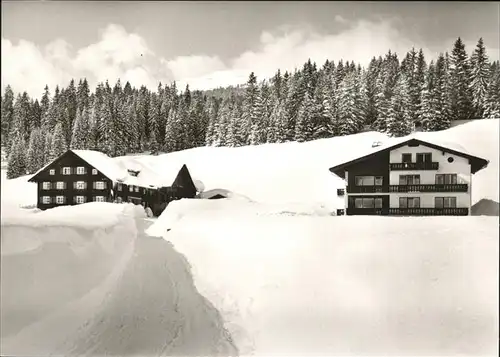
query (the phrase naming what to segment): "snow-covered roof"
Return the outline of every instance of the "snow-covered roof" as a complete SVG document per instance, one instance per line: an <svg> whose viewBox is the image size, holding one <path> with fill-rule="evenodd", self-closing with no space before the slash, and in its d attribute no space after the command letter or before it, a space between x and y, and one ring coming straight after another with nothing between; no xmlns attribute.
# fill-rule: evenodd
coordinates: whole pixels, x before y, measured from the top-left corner
<svg viewBox="0 0 500 357"><path fill-rule="evenodd" d="M469 152L462 146L452 142L443 141L435 132L417 132L407 136L396 138L388 138L378 146L372 145L356 149L354 153L329 169L333 172L355 161L383 151L389 150L392 148L410 141L411 140L418 140L424 143L440 147L445 148L463 156L476 160L477 164L473 164L472 173L476 172L487 165L488 161L475 156Z"/></svg>
<svg viewBox="0 0 500 357"><path fill-rule="evenodd" d="M125 180L128 175L126 171L121 168L116 164L114 160L105 154L97 151L89 150L70 150L75 154L88 163L107 177L113 181L121 180Z"/></svg>
<svg viewBox="0 0 500 357"><path fill-rule="evenodd" d="M159 161L157 157L143 156L124 156L112 158L101 152L90 150L70 150L75 154L99 171L113 182L119 182L127 185L131 185L148 188L167 187L172 185L176 178L180 170L184 164L171 159ZM52 164L51 162L35 173L32 178ZM137 176L130 175L129 170L139 172Z"/></svg>

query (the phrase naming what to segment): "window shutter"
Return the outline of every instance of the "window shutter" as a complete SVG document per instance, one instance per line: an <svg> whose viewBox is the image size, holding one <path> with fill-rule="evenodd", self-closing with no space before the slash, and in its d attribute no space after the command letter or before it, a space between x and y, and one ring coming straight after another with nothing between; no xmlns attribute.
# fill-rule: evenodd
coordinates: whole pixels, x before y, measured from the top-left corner
<svg viewBox="0 0 500 357"><path fill-rule="evenodd" d="M106 189L107 189L107 183L105 180L103 183L103 188Z"/></svg>
<svg viewBox="0 0 500 357"><path fill-rule="evenodd" d="M96 189L96 183L94 180L93 185L93 189Z"/></svg>

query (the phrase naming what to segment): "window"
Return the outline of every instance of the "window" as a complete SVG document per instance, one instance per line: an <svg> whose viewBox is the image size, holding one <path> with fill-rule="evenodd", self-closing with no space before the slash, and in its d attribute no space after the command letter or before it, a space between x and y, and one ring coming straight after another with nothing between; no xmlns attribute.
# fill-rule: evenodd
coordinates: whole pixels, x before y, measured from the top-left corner
<svg viewBox="0 0 500 357"><path fill-rule="evenodd" d="M435 197L435 208L441 209L442 208L456 208L456 197Z"/></svg>
<svg viewBox="0 0 500 357"><path fill-rule="evenodd" d="M86 174L86 168L84 167L77 167L76 170L77 175L82 175Z"/></svg>
<svg viewBox="0 0 500 357"><path fill-rule="evenodd" d="M63 167L62 170L62 174L65 175L71 175L71 167Z"/></svg>
<svg viewBox="0 0 500 357"><path fill-rule="evenodd" d="M428 162L432 162L432 153L417 153L416 155L416 159L417 163Z"/></svg>
<svg viewBox="0 0 500 357"><path fill-rule="evenodd" d="M356 186L381 186L383 182L383 177L381 176L355 176L355 182Z"/></svg>
<svg viewBox="0 0 500 357"><path fill-rule="evenodd" d="M51 182L43 182L42 186L43 190L50 190L51 188Z"/></svg>
<svg viewBox="0 0 500 357"><path fill-rule="evenodd" d="M418 197L400 197L399 200L399 208L420 208L420 198Z"/></svg>
<svg viewBox="0 0 500 357"><path fill-rule="evenodd" d="M457 174L436 174L435 179L435 183L438 184L457 184Z"/></svg>
<svg viewBox="0 0 500 357"><path fill-rule="evenodd" d="M129 185L129 192L133 192L134 190L134 186L133 185Z"/></svg>
<svg viewBox="0 0 500 357"><path fill-rule="evenodd" d="M99 172L95 169L92 169L92 175L97 175L98 173Z"/></svg>
<svg viewBox="0 0 500 357"><path fill-rule="evenodd" d="M55 169L50 169L49 171L49 175L55 175Z"/></svg>
<svg viewBox="0 0 500 357"><path fill-rule="evenodd" d="M420 183L420 175L400 175L399 178L399 185L419 185Z"/></svg>
<svg viewBox="0 0 500 357"><path fill-rule="evenodd" d="M96 181L95 183L94 181L93 188L98 190L102 190L106 189L106 182L102 181Z"/></svg>
<svg viewBox="0 0 500 357"><path fill-rule="evenodd" d="M64 196L56 196L56 203L59 204L64 204L66 200L66 197Z"/></svg>
<svg viewBox="0 0 500 357"><path fill-rule="evenodd" d="M84 181L76 181L78 182L74 182L74 189L79 190L83 190L87 188L87 183Z"/></svg>
<svg viewBox="0 0 500 357"><path fill-rule="evenodd" d="M74 199L75 199L75 203L80 204L85 203L86 201L86 197L84 196L75 196Z"/></svg>
<svg viewBox="0 0 500 357"><path fill-rule="evenodd" d="M139 187L137 186L133 187L135 188L135 192L139 192Z"/></svg>
<svg viewBox="0 0 500 357"><path fill-rule="evenodd" d="M365 198L356 198L355 201L355 208L382 208L382 198L379 198L367 197Z"/></svg>
<svg viewBox="0 0 500 357"><path fill-rule="evenodd" d="M402 156L402 162L405 163L411 163L412 161L412 154L410 153L403 153Z"/></svg>
<svg viewBox="0 0 500 357"><path fill-rule="evenodd" d="M105 197L103 196L94 196L93 198L94 202L105 202Z"/></svg>
<svg viewBox="0 0 500 357"><path fill-rule="evenodd" d="M117 189L118 191L122 191L122 184L120 183L117 184Z"/></svg>
<svg viewBox="0 0 500 357"><path fill-rule="evenodd" d="M57 181L59 182L56 182L56 189L58 190L62 190L66 188L66 182L61 181Z"/></svg>
<svg viewBox="0 0 500 357"><path fill-rule="evenodd" d="M454 162L454 158L452 157L448 157L447 161L450 163L453 163Z"/></svg>
<svg viewBox="0 0 500 357"><path fill-rule="evenodd" d="M49 196L42 196L41 199L41 203L46 204L50 204L51 202L51 197Z"/></svg>

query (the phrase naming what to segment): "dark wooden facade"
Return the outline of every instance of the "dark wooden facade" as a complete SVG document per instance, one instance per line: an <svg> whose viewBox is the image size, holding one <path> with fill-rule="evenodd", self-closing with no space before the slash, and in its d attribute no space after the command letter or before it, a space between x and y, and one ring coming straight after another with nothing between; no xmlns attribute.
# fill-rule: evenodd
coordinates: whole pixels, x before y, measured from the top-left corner
<svg viewBox="0 0 500 357"><path fill-rule="evenodd" d="M28 182L36 182L38 187L37 207L43 210L66 205L74 205L82 203L96 201L97 197L103 197L103 202L128 203L140 204L145 207L149 207L155 216L159 216L171 201L183 198L195 198L197 191L186 165L183 165L170 187L142 187L130 185L124 182L114 182L97 169L69 149L41 171L32 177ZM75 187L75 183L81 181L86 183L83 189ZM63 167L71 167L71 174L63 174ZM59 204L56 200L57 195L65 197L64 202ZM84 173L80 175L77 171L77 167L84 167ZM44 182L50 182L50 189L44 189ZM103 189L96 187L96 182L103 182ZM84 202L77 202L76 197L84 196ZM57 182L64 182L64 186L57 189ZM50 197L50 202L44 202L44 197ZM52 176L50 170L54 170Z"/></svg>
<svg viewBox="0 0 500 357"><path fill-rule="evenodd" d="M111 188L113 184L111 180L95 168L71 151L67 151L55 160L43 170L31 178L28 182L36 182L38 187L37 207L43 210L59 206L78 204L73 200L77 196L84 196L86 202L90 202L94 201L96 197L103 196L105 202L112 202ZM75 189L74 182L83 181L87 183L85 189ZM105 189L95 189L94 182L105 182ZM56 196L64 196L66 201L62 204L56 203ZM72 172L68 175L63 175L63 167L70 167ZM77 167L85 167L85 174L77 174ZM43 182L50 182L51 188L48 190L43 189ZM61 189L56 188L57 182L65 182L65 188ZM47 196L51 197L50 203L45 203L41 200ZM50 174L50 170L54 170L54 175ZM93 169L97 170L95 175Z"/></svg>

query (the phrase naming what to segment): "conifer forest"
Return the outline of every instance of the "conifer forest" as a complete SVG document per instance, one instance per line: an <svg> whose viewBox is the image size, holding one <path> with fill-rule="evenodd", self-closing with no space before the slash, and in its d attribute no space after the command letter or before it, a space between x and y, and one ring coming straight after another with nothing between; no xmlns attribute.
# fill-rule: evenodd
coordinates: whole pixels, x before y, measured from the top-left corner
<svg viewBox="0 0 500 357"><path fill-rule="evenodd" d="M98 83L93 93L86 79L71 80L66 87L41 88L42 98L34 100L25 92L15 94L9 85L2 96L1 121L2 146L9 157L7 177L12 178L34 173L68 149L98 150L112 157L141 152L170 152L203 146L224 146L233 147L292 141L301 142L357 133L368 129L386 133L392 136L403 136L411 133L417 123L425 132L447 129L454 120L493 118L500 118L500 66L498 61L490 61L481 38L469 55L461 38L457 38L450 52L441 53L436 59L426 59L422 50L411 49L402 59L389 50L384 56L373 57L366 69L355 63L330 60L320 64L308 61L291 73L278 70L272 78L260 79L250 72L246 85L203 91L191 91L188 86L178 89L175 82L152 89L144 87L134 88L128 83Z"/></svg>

